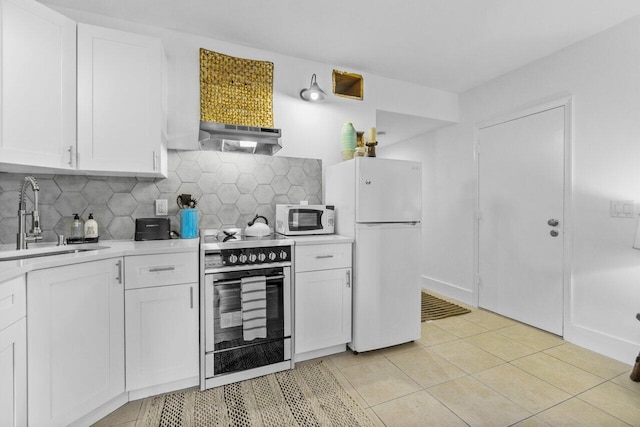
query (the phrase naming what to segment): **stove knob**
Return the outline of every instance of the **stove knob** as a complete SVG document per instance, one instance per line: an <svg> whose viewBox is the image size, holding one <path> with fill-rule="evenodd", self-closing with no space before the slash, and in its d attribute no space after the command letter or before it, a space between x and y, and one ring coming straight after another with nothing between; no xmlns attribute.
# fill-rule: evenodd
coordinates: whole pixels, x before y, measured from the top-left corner
<svg viewBox="0 0 640 427"><path fill-rule="evenodd" d="M239 260L241 263L245 263L246 262L248 257L247 256L246 254L242 254L239 256Z"/></svg>
<svg viewBox="0 0 640 427"><path fill-rule="evenodd" d="M256 254L252 253L250 253L248 258L250 263L255 263L255 262L257 258Z"/></svg>
<svg viewBox="0 0 640 427"><path fill-rule="evenodd" d="M275 252L271 251L270 251L268 255L269 260L271 261L275 261L277 256Z"/></svg>
<svg viewBox="0 0 640 427"><path fill-rule="evenodd" d="M280 258L280 259L285 260L287 257L287 252L283 250L281 250L279 254Z"/></svg>
<svg viewBox="0 0 640 427"><path fill-rule="evenodd" d="M234 254L230 254L228 259L230 263L234 264L238 261L238 257Z"/></svg>
<svg viewBox="0 0 640 427"><path fill-rule="evenodd" d="M261 263L262 262L266 259L266 255L263 253L259 253L258 255L258 259Z"/></svg>

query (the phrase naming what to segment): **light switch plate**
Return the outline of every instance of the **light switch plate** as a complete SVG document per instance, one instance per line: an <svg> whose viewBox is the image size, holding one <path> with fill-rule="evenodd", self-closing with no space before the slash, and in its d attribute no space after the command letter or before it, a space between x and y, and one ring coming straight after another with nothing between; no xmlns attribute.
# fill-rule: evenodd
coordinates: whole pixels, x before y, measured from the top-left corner
<svg viewBox="0 0 640 427"><path fill-rule="evenodd" d="M167 216L168 214L168 203L167 199L159 199L155 200L155 215L158 216Z"/></svg>
<svg viewBox="0 0 640 427"><path fill-rule="evenodd" d="M620 200L616 201L610 201L610 216L620 218L633 218L635 209L635 202L632 200Z"/></svg>

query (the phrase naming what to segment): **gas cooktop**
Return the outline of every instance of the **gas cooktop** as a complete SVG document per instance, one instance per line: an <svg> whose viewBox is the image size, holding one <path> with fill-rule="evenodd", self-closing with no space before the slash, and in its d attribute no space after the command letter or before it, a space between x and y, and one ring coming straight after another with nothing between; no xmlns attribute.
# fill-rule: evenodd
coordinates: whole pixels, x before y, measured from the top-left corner
<svg viewBox="0 0 640 427"><path fill-rule="evenodd" d="M260 237L244 236L242 228L229 228L225 229L200 229L200 244L206 249L222 249L245 248L252 248L278 246L289 246L293 245L293 241L285 236L277 234L271 234L266 236Z"/></svg>

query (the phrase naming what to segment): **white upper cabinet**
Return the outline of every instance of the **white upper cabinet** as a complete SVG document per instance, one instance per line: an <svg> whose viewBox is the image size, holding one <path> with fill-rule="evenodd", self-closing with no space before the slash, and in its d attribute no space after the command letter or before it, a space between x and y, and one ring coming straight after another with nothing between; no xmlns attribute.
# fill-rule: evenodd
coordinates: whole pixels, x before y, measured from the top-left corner
<svg viewBox="0 0 640 427"><path fill-rule="evenodd" d="M64 169L75 169L76 123L76 22L32 0L0 0L0 162L1 170L11 170L23 165Z"/></svg>
<svg viewBox="0 0 640 427"><path fill-rule="evenodd" d="M136 173L140 175L166 175L166 146L163 129L163 49L159 39L78 23L78 59L78 169L90 172Z"/></svg>

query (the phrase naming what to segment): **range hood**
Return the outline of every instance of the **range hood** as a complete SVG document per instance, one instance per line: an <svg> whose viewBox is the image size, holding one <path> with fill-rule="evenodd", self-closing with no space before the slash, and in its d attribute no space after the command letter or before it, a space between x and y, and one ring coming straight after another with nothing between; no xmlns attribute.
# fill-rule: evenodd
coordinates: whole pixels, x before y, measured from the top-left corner
<svg viewBox="0 0 640 427"><path fill-rule="evenodd" d="M272 155L282 148L279 141L281 134L281 129L279 129L228 124L200 121L199 142L201 150L249 153L257 154Z"/></svg>

